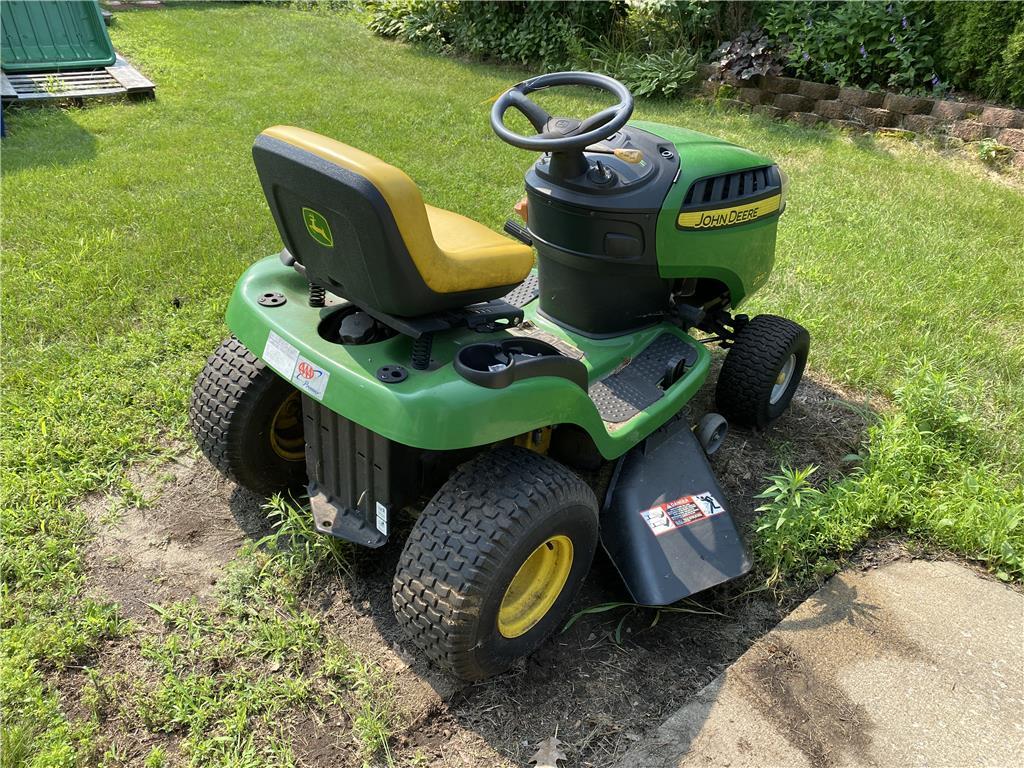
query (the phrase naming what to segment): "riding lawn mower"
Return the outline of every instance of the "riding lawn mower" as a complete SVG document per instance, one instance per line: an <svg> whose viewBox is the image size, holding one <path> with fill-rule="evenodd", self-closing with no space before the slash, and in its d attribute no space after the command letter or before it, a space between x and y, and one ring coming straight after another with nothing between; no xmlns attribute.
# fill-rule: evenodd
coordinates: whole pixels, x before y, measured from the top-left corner
<svg viewBox="0 0 1024 768"><path fill-rule="evenodd" d="M600 543L636 604L663 606L745 574L752 565L707 458L721 443L729 422L762 430L786 410L804 370L810 342L806 329L782 317L734 313L768 278L774 262L777 223L785 207L787 178L769 158L692 130L630 119L634 100L622 83L594 73L561 71L525 80L497 97L490 123L502 141L540 155L525 174L525 203L502 235L461 215L426 205L417 186L404 172L363 151L300 128L279 126L264 130L252 147L256 170L284 246L280 253L254 263L238 280L226 314L231 335L209 359L194 387L189 420L202 451L225 476L260 494L305 493L317 531L372 549L387 546L409 510L420 510L406 537L392 587L395 614L410 643L431 661L463 680L491 677L534 650L561 625ZM589 86L610 93L617 103L582 120L549 115L529 94L558 86ZM727 348L716 386L717 410L692 426L686 405L706 382L711 364L710 344ZM504 122L510 108L523 114L536 134L515 133ZM603 468L611 471L602 499L584 479Z"/></svg>

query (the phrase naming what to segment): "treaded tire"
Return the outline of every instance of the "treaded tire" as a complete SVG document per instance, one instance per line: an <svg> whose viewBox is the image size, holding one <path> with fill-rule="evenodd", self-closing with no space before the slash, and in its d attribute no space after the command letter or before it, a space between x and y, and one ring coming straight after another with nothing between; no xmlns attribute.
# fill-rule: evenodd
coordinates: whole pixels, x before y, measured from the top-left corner
<svg viewBox="0 0 1024 768"><path fill-rule="evenodd" d="M793 321L775 315L760 315L755 317L740 330L724 361L717 383L716 400L718 410L732 422L746 428L763 429L782 415L788 407L804 371L809 351L810 337L807 330ZM770 401L777 378L791 356L795 356L795 367L786 381L787 388L774 403Z"/></svg>
<svg viewBox="0 0 1024 768"><path fill-rule="evenodd" d="M481 455L458 468L427 505L409 535L394 578L393 605L396 616L408 639L436 664L463 680L478 680L497 674L533 651L559 627L591 565L598 540L598 506L592 490L579 477L558 462L521 448L504 446ZM498 630L498 611L509 584L529 555L553 536L566 536L572 541L572 561L567 578L553 604L535 625L517 637L507 638Z"/></svg>
<svg viewBox="0 0 1024 768"><path fill-rule="evenodd" d="M280 406L295 390L254 355L236 338L230 337L212 354L194 384L189 411L189 424L201 450L214 467L228 478L260 495L269 496L278 492L300 492L306 482L305 459L286 460L273 449L270 438L271 426Z"/></svg>

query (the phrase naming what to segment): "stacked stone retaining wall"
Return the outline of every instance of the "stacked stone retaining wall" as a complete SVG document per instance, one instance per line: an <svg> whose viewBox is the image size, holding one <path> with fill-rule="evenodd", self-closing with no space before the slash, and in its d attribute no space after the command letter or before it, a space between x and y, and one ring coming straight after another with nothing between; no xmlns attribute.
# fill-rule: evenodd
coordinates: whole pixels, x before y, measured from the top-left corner
<svg viewBox="0 0 1024 768"><path fill-rule="evenodd" d="M1024 111L984 104L935 99L832 85L779 76L768 76L747 81L719 82L713 79L705 80L703 90L706 95L718 97L721 104L750 110L771 118L790 120L807 126L825 123L844 129L882 132L909 137L913 134L936 135L953 144L988 141L987 149L993 155L1004 159L1016 168L1024 170Z"/></svg>

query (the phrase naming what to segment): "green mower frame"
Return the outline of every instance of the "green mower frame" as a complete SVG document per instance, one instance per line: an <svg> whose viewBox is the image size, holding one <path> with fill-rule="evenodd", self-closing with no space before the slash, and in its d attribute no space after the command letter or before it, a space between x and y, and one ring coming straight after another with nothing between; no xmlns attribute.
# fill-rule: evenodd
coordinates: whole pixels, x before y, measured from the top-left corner
<svg viewBox="0 0 1024 768"><path fill-rule="evenodd" d="M238 281L226 313L232 335L209 360L194 389L190 420L202 450L223 473L259 493L306 492L318 530L369 547L382 547L403 527L402 510L422 509L407 537L394 585L395 612L410 641L438 665L467 680L493 675L538 646L562 621L601 541L637 603L665 604L743 574L751 565L707 458L725 437L726 419L710 413L692 430L683 409L708 380L713 342L729 349L716 386L718 407L730 421L747 428L763 429L786 410L802 374L810 345L807 331L785 318L733 314L772 272L777 224L785 205L786 177L766 157L690 130L630 119L633 98L619 82L592 73L552 73L516 84L497 100L491 114L493 130L509 144L544 153L526 175L525 225L509 220L505 238L455 214L424 206L412 180L375 157L300 129L272 127L257 140L253 157L286 249L251 266ZM617 104L584 120L551 117L527 95L558 85L594 86L617 96ZM617 464L602 502L574 470L591 471L611 460ZM503 122L509 108L523 112L538 134L514 134Z"/></svg>

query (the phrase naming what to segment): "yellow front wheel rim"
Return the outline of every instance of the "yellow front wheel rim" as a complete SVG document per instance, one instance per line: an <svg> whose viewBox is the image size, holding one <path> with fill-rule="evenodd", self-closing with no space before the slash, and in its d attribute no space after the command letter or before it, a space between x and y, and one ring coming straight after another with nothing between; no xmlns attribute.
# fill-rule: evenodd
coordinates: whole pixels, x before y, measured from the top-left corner
<svg viewBox="0 0 1024 768"><path fill-rule="evenodd" d="M561 593L568 579L573 559L573 546L571 540L563 535L556 535L548 539L535 549L520 567L506 590L498 611L498 630L506 638L520 637L534 627L547 613Z"/></svg>
<svg viewBox="0 0 1024 768"><path fill-rule="evenodd" d="M304 459L304 449L305 445L303 431L301 405L298 391L293 391L278 407L271 422L270 435L270 441L273 451L280 457L288 461L299 461Z"/></svg>

